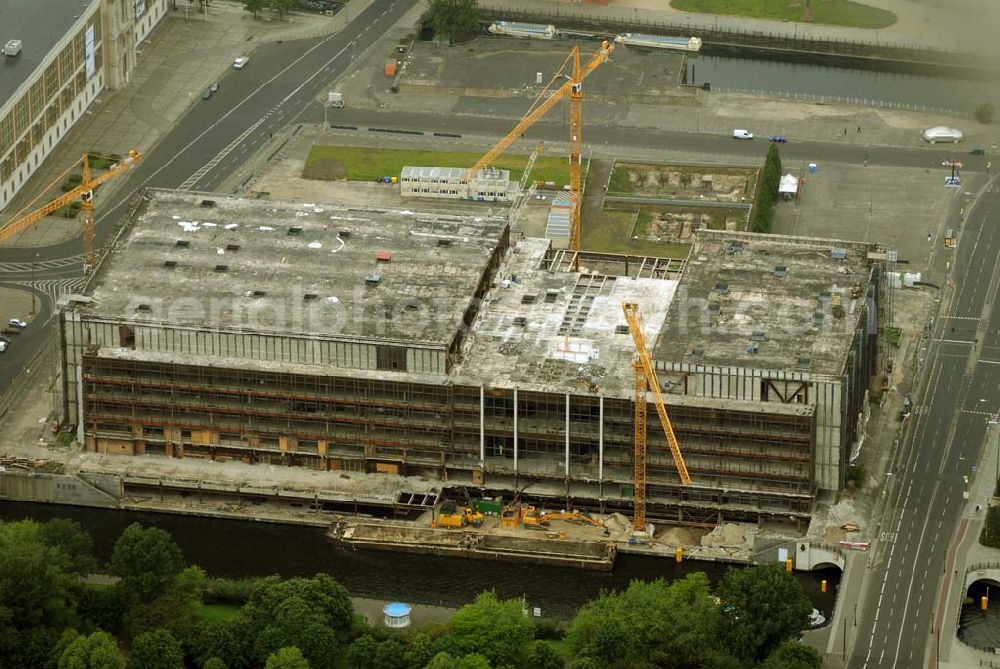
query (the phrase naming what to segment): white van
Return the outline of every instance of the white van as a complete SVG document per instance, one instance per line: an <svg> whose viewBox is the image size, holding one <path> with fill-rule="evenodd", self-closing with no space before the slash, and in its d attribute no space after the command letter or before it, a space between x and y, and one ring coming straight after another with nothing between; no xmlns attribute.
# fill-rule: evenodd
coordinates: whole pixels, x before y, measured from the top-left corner
<svg viewBox="0 0 1000 669"><path fill-rule="evenodd" d="M754 136L752 132L746 129L734 129L732 134L733 138L738 139L751 140Z"/></svg>

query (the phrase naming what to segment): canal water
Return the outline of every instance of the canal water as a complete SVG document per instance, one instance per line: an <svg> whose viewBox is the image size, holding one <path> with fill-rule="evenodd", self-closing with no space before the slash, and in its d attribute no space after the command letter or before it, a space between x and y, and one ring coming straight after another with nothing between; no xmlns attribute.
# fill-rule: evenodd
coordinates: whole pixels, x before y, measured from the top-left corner
<svg viewBox="0 0 1000 669"><path fill-rule="evenodd" d="M893 108L935 111L955 110L966 115L979 103L990 101L1000 111L1000 80L984 81L836 67L815 64L705 55L689 56L687 63L687 82L699 85L709 82L712 91L748 92L766 95L774 95L832 103L865 104Z"/></svg>
<svg viewBox="0 0 1000 669"><path fill-rule="evenodd" d="M1000 647L1000 587L981 581L977 581L970 586L966 594L968 598L963 605L959 621L958 638L968 645L981 650L992 652ZM980 604L982 596L987 596L989 600L989 605L986 611L981 610Z"/></svg>
<svg viewBox="0 0 1000 669"><path fill-rule="evenodd" d="M724 573L728 566L710 562L685 561L679 565L672 559L620 554L612 573L563 568L369 550L353 550L331 543L321 528L282 525L165 514L145 514L63 506L0 502L0 520L31 518L42 522L56 517L76 519L92 536L98 558L106 562L119 534L134 521L168 530L182 550L188 563L202 566L211 575L237 578L275 574L287 577L326 572L343 584L353 596L456 608L472 600L481 591L493 589L503 598L524 597L530 606L541 608L544 616L568 617L585 602L598 596L603 590L624 590L633 579L679 579L692 572L705 571L714 584ZM812 602L828 619L833 609L841 572L832 569L796 575ZM821 579L828 580L827 593L821 593Z"/></svg>

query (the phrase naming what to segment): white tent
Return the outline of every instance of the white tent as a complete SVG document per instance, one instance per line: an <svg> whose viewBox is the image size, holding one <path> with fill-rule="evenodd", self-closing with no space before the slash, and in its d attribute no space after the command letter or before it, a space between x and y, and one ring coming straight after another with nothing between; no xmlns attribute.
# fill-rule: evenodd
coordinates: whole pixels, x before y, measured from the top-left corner
<svg viewBox="0 0 1000 669"><path fill-rule="evenodd" d="M792 174L787 174L782 176L779 185L779 194L787 200L791 199L796 196L799 185L799 178Z"/></svg>

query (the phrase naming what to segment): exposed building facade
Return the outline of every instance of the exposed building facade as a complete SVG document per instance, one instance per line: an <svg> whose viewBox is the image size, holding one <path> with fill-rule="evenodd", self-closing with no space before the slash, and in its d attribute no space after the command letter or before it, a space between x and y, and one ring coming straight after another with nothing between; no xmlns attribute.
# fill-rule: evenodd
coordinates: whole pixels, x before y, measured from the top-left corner
<svg viewBox="0 0 1000 669"><path fill-rule="evenodd" d="M871 315L877 310L879 266L868 259L869 245L723 233L700 236L688 262L607 254L572 256L544 239L512 240L506 220L480 212L440 214L228 198L149 190L81 295L65 298L60 321L65 417L91 451L258 462L388 475L435 477L443 482L512 493L529 485L534 498L629 513L632 495L634 345L622 312L622 302L639 303L670 412L694 485L682 487L654 410L649 410L648 516L686 523L809 517L818 488L838 488L846 453L856 436L858 406L874 370ZM707 316L720 290L710 276L731 274L722 323ZM760 257L784 263L786 283L768 286ZM705 332L690 332L680 320L704 292L706 301L696 319Z"/></svg>
<svg viewBox="0 0 1000 669"><path fill-rule="evenodd" d="M165 14L168 6L167 0L93 0L83 3L68 3L63 0L11 0L0 5L0 45L12 39L21 40L22 48L20 55L5 57L0 73L0 210L4 209L53 148L84 113L102 90L118 88L127 83L136 62L136 48Z"/></svg>

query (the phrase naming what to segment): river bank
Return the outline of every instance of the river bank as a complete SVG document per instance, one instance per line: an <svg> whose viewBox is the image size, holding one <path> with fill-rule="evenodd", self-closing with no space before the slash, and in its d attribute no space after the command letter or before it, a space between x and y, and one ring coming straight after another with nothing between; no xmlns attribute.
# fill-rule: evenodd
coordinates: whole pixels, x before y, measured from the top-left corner
<svg viewBox="0 0 1000 669"><path fill-rule="evenodd" d="M540 608L542 616L569 617L587 601L606 591L622 591L632 580L679 579L692 572L705 572L714 584L731 565L687 559L681 563L647 555L621 554L612 571L586 571L556 566L475 561L457 557L411 554L348 547L331 542L324 528L193 516L0 501L1 520L69 518L76 520L92 535L97 559L106 562L120 533L134 521L168 531L182 550L187 563L200 565L213 575L234 578L278 574L287 577L328 573L342 583L353 596L381 602L393 601L455 609L471 601L483 590L493 590L502 598L524 598L528 606ZM794 573L815 606L829 617L834 607L841 575L839 568ZM826 580L826 593L820 586Z"/></svg>

